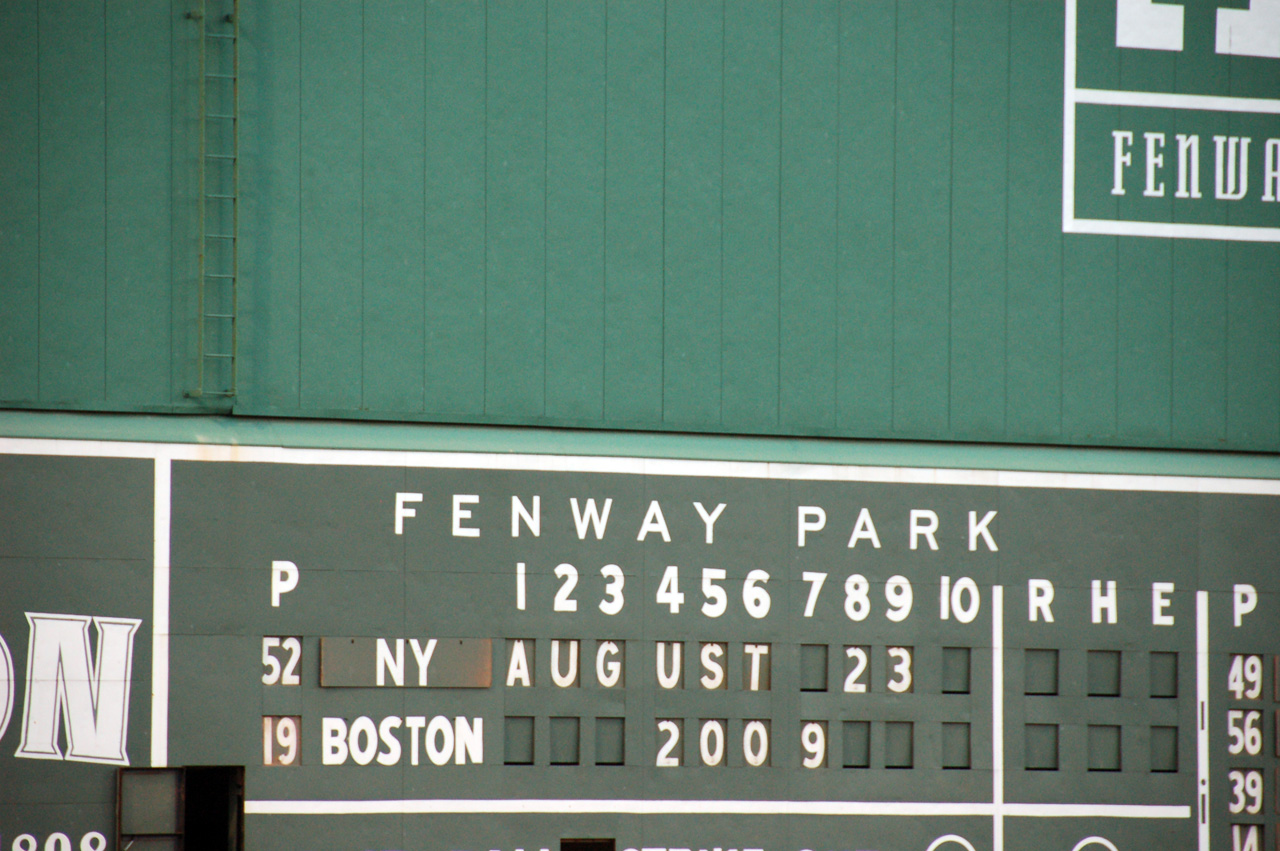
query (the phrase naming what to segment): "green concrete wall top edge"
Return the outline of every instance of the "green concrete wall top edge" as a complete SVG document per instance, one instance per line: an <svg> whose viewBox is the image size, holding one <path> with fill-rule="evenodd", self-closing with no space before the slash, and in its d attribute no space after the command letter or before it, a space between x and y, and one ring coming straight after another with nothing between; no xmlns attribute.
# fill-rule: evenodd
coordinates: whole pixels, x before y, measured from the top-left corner
<svg viewBox="0 0 1280 851"><path fill-rule="evenodd" d="M2 402L3 410L34 413L69 413L107 416L141 414L213 416L224 415L246 420L333 421L379 426L392 423L414 426L449 426L461 428L528 428L585 432L646 433L732 437L757 437L772 440L823 440L900 443L904 442L1055 447L1077 451L1082 448L1261 455L1280 453L1280 443L1268 430L1234 435L1230 440L1209 436L1163 436L1147 432L1131 434L1050 431L1021 433L976 429L950 429L936 432L925 429L900 428L891 430L866 427L757 425L749 427L728 423L668 422L639 419L615 419L601 420L515 415L405 412L338 408L285 408L247 406L214 397L171 405L99 405Z"/></svg>
<svg viewBox="0 0 1280 851"><path fill-rule="evenodd" d="M420 424L225 417L51 413L0 411L0 437L286 447L607 456L965 469L985 469L1083 473L1280 479L1280 455L1268 454L858 440L843 439L755 437Z"/></svg>

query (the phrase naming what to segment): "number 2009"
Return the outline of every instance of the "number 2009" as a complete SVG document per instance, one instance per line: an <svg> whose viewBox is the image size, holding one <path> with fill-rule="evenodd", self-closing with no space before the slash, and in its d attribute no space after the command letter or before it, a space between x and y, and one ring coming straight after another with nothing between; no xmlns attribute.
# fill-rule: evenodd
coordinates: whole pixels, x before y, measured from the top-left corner
<svg viewBox="0 0 1280 851"><path fill-rule="evenodd" d="M700 764L706 766L720 766L725 764L726 752L727 722L723 719L706 719L701 722L698 737L698 751ZM766 720L748 720L743 724L742 743L742 756L747 765L757 767L769 764L770 726ZM659 767L675 767L683 765L681 739L683 724L679 720L665 719L657 722L659 745L655 765ZM818 768L826 766L827 731L825 722L805 722L801 731L801 742L804 753L802 764L807 768Z"/></svg>

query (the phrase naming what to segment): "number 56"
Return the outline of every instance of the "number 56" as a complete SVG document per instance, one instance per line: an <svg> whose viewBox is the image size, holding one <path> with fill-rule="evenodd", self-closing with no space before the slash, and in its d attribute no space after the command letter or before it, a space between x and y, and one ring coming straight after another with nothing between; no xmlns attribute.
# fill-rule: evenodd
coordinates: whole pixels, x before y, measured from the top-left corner
<svg viewBox="0 0 1280 851"><path fill-rule="evenodd" d="M1261 712L1257 710L1247 710L1233 709L1228 711L1228 730L1231 740L1228 750L1231 755L1238 755L1244 752L1250 755L1256 755L1261 752L1262 744L1262 732L1260 726Z"/></svg>

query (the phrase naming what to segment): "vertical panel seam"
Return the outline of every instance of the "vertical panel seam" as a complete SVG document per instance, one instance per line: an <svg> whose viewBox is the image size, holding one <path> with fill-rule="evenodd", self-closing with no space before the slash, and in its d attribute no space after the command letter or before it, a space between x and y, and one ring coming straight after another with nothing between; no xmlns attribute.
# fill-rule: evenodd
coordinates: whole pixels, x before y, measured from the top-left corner
<svg viewBox="0 0 1280 851"><path fill-rule="evenodd" d="M423 368L421 382L421 402L419 411L425 414L428 400L427 384L430 367L427 356L430 350L428 324L428 268L427 245L428 234L427 171L429 123L428 117L430 91L429 78L431 58L429 48L429 33L430 25L424 3L423 12L423 90L422 159L421 163L423 215L422 220L422 275L420 291L422 306L422 334L423 346L421 360Z"/></svg>
<svg viewBox="0 0 1280 851"><path fill-rule="evenodd" d="M103 120L102 134L103 146L103 220L102 224L103 244L103 279L102 286L103 308L103 326L104 336L102 346L102 392L104 402L108 401L109 339L109 313L108 284L110 276L109 257L109 191L110 174L108 150L108 120L109 88L108 83L109 53L109 30L107 20L107 0L102 0L103 88L102 110Z"/></svg>
<svg viewBox="0 0 1280 851"><path fill-rule="evenodd" d="M664 0L663 6L662 59L662 161L661 172L662 176L661 217L661 282L659 316L661 342L660 351L659 422L665 422L666 382L666 325L665 302L667 278L667 240L666 236L667 210L667 99L668 31L668 3Z"/></svg>
<svg viewBox="0 0 1280 851"><path fill-rule="evenodd" d="M360 367L360 399L361 409L365 409L365 376L367 335L365 326L366 310L365 264L367 251L366 212L366 177L367 159L366 154L367 126L366 122L367 86L366 68L367 58L366 42L367 36L366 3L362 0L360 12L361 69L360 88L361 135L360 144L360 210L359 214L360 228L360 343L361 350Z"/></svg>
<svg viewBox="0 0 1280 851"><path fill-rule="evenodd" d="M1113 412L1112 435L1118 439L1121 431L1120 398L1121 371L1120 358L1121 337L1120 330L1121 267L1120 256L1122 249L1121 236L1112 237L1114 244L1114 263L1115 267L1113 309Z"/></svg>
<svg viewBox="0 0 1280 851"><path fill-rule="evenodd" d="M175 388L174 377L175 361L173 347L174 343L173 336L174 329L173 316L174 301L173 297L175 269L173 244L168 252L168 285L165 290L168 296L167 325L168 391L166 401L172 406ZM167 161L168 167L168 177L169 237L172 243L175 223L174 219L175 205L173 199L174 181L175 177L173 165L174 154L173 129L177 119L177 111L173 93L173 79L167 88L169 100L169 123ZM171 22L169 52L167 66L171 75L173 74L175 47L173 25Z"/></svg>
<svg viewBox="0 0 1280 851"><path fill-rule="evenodd" d="M836 47L835 78L835 109L834 120L835 126L834 205L834 261L833 265L834 283L835 344L833 355L832 385L833 413L832 420L833 428L838 432L840 428L841 412L841 368L843 361L841 357L843 324L841 310L840 217L841 203L840 198L841 178L842 124L841 120L842 102L842 17L843 7L837 0L835 37Z"/></svg>
<svg viewBox="0 0 1280 851"><path fill-rule="evenodd" d="M1002 353L1003 374L1001 378L1002 390L1002 418L1000 433L1001 437L1007 437L1008 427L1009 371L1009 283L1010 209L1010 186L1012 117L1013 113L1012 98L1013 35L1013 1L1007 2L1006 26L1005 137L1005 157L1004 228L1003 297L1002 312L1003 316Z"/></svg>
<svg viewBox="0 0 1280 851"><path fill-rule="evenodd" d="M489 245L489 156L489 2L484 3L483 42L484 71L483 76L483 102L484 106L482 158L483 229L482 238L482 309L481 318L482 361L481 412L487 413L488 398L487 394L488 374L487 352L488 346L488 319L487 302L489 278L488 273Z"/></svg>
<svg viewBox="0 0 1280 851"><path fill-rule="evenodd" d="M719 246L718 269L719 282L718 291L719 299L718 318L717 423L723 427L724 421L724 386L725 382L724 367L724 248L725 223L724 206L725 182L725 111L726 93L725 89L726 77L726 7L725 0L721 0L720 11L721 37L720 52L720 131L719 184Z"/></svg>
<svg viewBox="0 0 1280 851"><path fill-rule="evenodd" d="M954 144L956 132L955 88L956 70L956 7L952 1L951 12L951 46L950 67L948 159L949 170L948 179L948 215L947 318L946 398L946 429L949 436L952 429L952 419L954 368L954 348L953 344L954 326L954 262L955 216L954 198L955 164Z"/></svg>
<svg viewBox="0 0 1280 851"><path fill-rule="evenodd" d="M1055 228L1058 245L1058 306L1059 310L1058 343L1058 357L1059 379L1057 394L1058 422L1057 439L1062 439L1064 432L1064 396L1065 374L1065 236L1060 226ZM1065 125L1058 135L1063 138L1066 129ZM1065 52L1065 30L1064 33L1064 47L1060 54Z"/></svg>
<svg viewBox="0 0 1280 851"><path fill-rule="evenodd" d="M544 0L544 16L543 99L543 163L542 280L543 337L542 342L542 387L541 412L544 419L547 413L548 337L548 301L547 296L549 287L548 270L548 218L549 170L548 141L550 133L549 122L549 81L550 69L549 18L549 0Z"/></svg>
<svg viewBox="0 0 1280 851"><path fill-rule="evenodd" d="M776 388L775 407L775 427L780 427L782 422L782 405L783 389L782 384L783 336L782 332L783 314L783 271L785 260L783 237L783 222L785 213L783 167L785 151L784 139L785 123L784 105L785 101L785 2L779 2L778 69L778 107L777 226L778 262L776 276L777 285L776 304L777 309L775 322L776 330L775 375Z"/></svg>
<svg viewBox="0 0 1280 851"><path fill-rule="evenodd" d="M1169 309L1168 320L1168 330L1169 334L1167 350L1168 376L1169 374L1168 400L1169 404L1167 438L1171 444L1174 440L1174 401L1175 397L1174 362L1174 338L1175 330L1174 326L1176 267L1176 253L1174 249L1174 240L1170 239L1167 244L1169 254L1170 268L1168 298Z"/></svg>
<svg viewBox="0 0 1280 851"><path fill-rule="evenodd" d="M893 60L892 135L895 154L891 162L891 191L890 195L891 215L890 240L891 246L889 265L890 269L890 283L891 307L889 319L891 325L890 342L890 432L896 432L896 349L897 333L896 310L897 280L896 276L897 244L897 158L896 154L898 143L898 63L899 33L899 5L894 4L893 41Z"/></svg>
<svg viewBox="0 0 1280 851"><path fill-rule="evenodd" d="M298 122L297 133L299 154L298 165L298 285L297 294L298 316L297 375L296 387L297 407L302 409L302 391L303 375L302 370L303 348L303 270L304 266L303 235L304 158L302 152L304 114L303 109L303 41L305 33L303 15L304 2L298 2L298 45L299 49L298 62L299 67L298 80Z"/></svg>
<svg viewBox="0 0 1280 851"><path fill-rule="evenodd" d="M36 170L36 290L37 296L36 333L36 380L35 397L38 401L43 398L41 386L42 359L41 355L42 319L41 299L43 278L42 273L42 228L40 224L43 220L42 213L42 186L41 175L42 171L41 142L42 105L40 33L40 11L41 5L37 0L36 5Z"/></svg>
<svg viewBox="0 0 1280 851"><path fill-rule="evenodd" d="M1231 431L1230 424L1230 409L1231 387L1230 383L1231 343L1230 326L1231 322L1229 260L1229 250L1224 243L1222 249L1222 261L1223 279L1222 296L1223 322L1223 365L1222 369L1223 389L1223 419L1222 434L1223 440L1229 444Z"/></svg>
<svg viewBox="0 0 1280 851"><path fill-rule="evenodd" d="M1230 262L1231 248L1224 246L1223 253L1224 294L1225 322L1225 358L1224 373L1227 388L1225 405L1226 411L1226 431L1229 441L1231 433L1231 423L1230 416L1232 392L1232 337L1232 286Z"/></svg>
<svg viewBox="0 0 1280 851"><path fill-rule="evenodd" d="M609 93L608 78L609 56L609 3L605 0L604 10L602 95L603 99L602 120L602 174L601 197L601 254L600 287L601 327L600 350L601 375L600 398L601 421L608 422L608 377L609 367L607 342L609 334L608 311L608 207L608 187Z"/></svg>

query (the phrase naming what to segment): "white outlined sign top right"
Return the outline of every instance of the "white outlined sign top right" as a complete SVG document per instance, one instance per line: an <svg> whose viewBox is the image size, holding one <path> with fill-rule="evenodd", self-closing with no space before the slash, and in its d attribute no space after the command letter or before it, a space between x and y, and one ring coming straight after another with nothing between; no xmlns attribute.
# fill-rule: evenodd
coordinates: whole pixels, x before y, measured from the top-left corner
<svg viewBox="0 0 1280 851"><path fill-rule="evenodd" d="M1280 0L1067 0L1065 30L1063 166L1063 232L1071 233L1280 242Z"/></svg>

